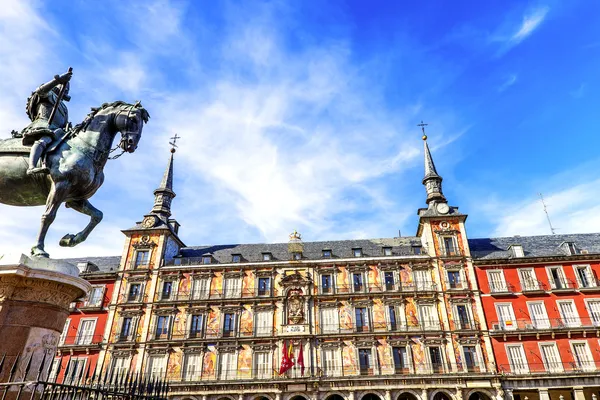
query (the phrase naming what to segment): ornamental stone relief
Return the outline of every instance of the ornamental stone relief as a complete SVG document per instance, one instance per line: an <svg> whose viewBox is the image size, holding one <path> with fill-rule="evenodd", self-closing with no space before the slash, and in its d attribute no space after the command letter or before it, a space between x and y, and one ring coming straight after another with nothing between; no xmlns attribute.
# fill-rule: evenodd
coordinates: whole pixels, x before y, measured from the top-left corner
<svg viewBox="0 0 600 400"><path fill-rule="evenodd" d="M38 302L55 305L68 310L69 304L82 294L80 290L69 285L51 281L38 279L10 277L0 277L0 303L9 300L14 300Z"/></svg>

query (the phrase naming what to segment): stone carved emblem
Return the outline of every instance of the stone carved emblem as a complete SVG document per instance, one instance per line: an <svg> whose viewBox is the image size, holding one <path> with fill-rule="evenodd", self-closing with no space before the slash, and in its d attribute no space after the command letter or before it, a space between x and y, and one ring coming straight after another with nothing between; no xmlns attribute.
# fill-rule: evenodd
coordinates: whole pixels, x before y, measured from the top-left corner
<svg viewBox="0 0 600 400"><path fill-rule="evenodd" d="M288 318L288 324L300 324L304 322L304 304L305 302L301 290L291 290L288 296L287 302Z"/></svg>

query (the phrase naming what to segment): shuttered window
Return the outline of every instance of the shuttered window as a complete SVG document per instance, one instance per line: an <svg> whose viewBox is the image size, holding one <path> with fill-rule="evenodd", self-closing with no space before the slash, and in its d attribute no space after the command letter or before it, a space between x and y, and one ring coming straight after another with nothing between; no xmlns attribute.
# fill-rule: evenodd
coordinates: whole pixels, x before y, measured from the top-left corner
<svg viewBox="0 0 600 400"><path fill-rule="evenodd" d="M323 333L330 333L337 332L339 329L338 314L338 310L334 307L328 307L321 309L321 328Z"/></svg>
<svg viewBox="0 0 600 400"><path fill-rule="evenodd" d="M506 347L511 370L513 373L522 374L528 373L529 371L527 360L522 345L511 345Z"/></svg>
<svg viewBox="0 0 600 400"><path fill-rule="evenodd" d="M256 313L256 334L259 336L269 336L273 334L273 327L272 329L273 324L272 311L260 311Z"/></svg>
<svg viewBox="0 0 600 400"><path fill-rule="evenodd" d="M196 381L200 380L201 376L202 360L202 354L186 354L185 358L184 379L187 381Z"/></svg>

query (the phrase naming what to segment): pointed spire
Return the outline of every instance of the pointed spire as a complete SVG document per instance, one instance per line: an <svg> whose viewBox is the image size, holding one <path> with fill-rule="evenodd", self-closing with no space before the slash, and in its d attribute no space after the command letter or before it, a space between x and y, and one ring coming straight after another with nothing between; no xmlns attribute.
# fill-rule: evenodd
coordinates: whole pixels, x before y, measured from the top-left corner
<svg viewBox="0 0 600 400"><path fill-rule="evenodd" d="M176 134L170 144L172 145L170 158L166 169L159 187L154 192L155 198L154 205L151 211L152 214L156 214L164 220L167 221L171 214L171 201L176 195L173 189L173 172L174 154L176 151L176 140L179 138Z"/></svg>
<svg viewBox="0 0 600 400"><path fill-rule="evenodd" d="M417 125L421 127L423 135L422 138L424 142L424 151L425 175L422 182L426 189L427 196L426 201L428 205L432 202L437 203L446 203L447 201L442 190L442 177L437 172L427 141L427 137L425 134L425 128L426 124L421 121L421 123Z"/></svg>

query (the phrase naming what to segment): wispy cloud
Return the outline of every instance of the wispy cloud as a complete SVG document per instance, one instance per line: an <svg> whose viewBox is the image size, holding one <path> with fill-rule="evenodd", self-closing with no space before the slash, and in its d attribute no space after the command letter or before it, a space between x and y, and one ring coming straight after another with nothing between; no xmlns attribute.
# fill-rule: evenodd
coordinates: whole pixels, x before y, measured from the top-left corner
<svg viewBox="0 0 600 400"><path fill-rule="evenodd" d="M531 35L542 23L545 19L550 9L548 6L540 6L529 11L523 15L522 15L520 23L515 23L514 21L510 21L502 26L501 30L492 36L492 42L500 42L501 46L497 54L498 55L502 55L520 43Z"/></svg>
<svg viewBox="0 0 600 400"><path fill-rule="evenodd" d="M583 82L585 83L581 83L578 88L570 92L570 94L573 98L577 99L582 98L585 94L587 90L587 83Z"/></svg>
<svg viewBox="0 0 600 400"><path fill-rule="evenodd" d="M518 78L517 74L510 74L505 80L498 88L498 92L502 92L504 91L516 83Z"/></svg>

